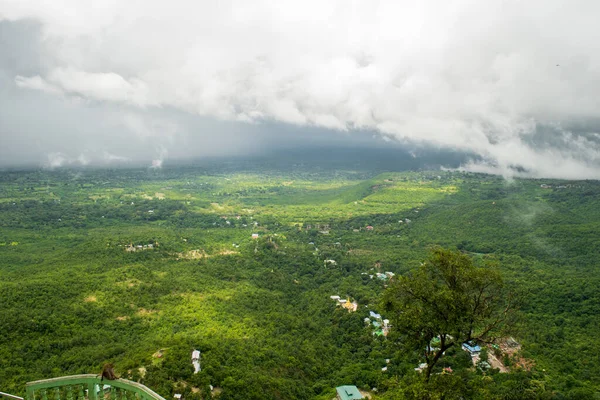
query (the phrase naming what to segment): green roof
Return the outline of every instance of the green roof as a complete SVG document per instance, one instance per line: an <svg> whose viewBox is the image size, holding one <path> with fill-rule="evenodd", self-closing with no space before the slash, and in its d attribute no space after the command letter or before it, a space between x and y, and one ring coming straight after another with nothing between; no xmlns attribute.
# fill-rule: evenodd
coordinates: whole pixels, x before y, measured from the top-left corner
<svg viewBox="0 0 600 400"><path fill-rule="evenodd" d="M353 386L348 385L344 386L336 387L337 392L340 400L350 400L361 399L363 398L356 386Z"/></svg>

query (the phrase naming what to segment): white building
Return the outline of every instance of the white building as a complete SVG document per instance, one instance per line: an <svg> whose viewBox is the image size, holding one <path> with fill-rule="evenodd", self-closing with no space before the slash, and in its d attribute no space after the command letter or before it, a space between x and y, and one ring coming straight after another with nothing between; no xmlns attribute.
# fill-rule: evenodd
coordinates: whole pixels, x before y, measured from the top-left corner
<svg viewBox="0 0 600 400"><path fill-rule="evenodd" d="M194 374L196 374L201 371L201 367L200 362L201 354L199 350L193 350L192 355L192 362L194 369Z"/></svg>

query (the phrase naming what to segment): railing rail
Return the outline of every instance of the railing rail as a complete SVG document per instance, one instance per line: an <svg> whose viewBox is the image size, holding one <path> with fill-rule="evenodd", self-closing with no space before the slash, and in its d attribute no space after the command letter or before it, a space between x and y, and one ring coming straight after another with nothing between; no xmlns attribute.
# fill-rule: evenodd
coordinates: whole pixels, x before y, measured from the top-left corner
<svg viewBox="0 0 600 400"><path fill-rule="evenodd" d="M103 381L99 375L88 374L68 376L30 382L26 383L26 399L29 400L165 400L164 398L145 386L138 383L124 379L109 380L105 379Z"/></svg>
<svg viewBox="0 0 600 400"><path fill-rule="evenodd" d="M0 392L0 397L4 397L15 400L24 400L23 398L18 396L14 395L8 393Z"/></svg>

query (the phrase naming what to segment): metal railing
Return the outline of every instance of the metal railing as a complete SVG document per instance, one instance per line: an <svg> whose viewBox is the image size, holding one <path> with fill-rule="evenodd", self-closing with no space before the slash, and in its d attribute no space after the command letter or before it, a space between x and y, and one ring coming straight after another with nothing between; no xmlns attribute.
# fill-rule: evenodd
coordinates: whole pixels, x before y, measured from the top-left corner
<svg viewBox="0 0 600 400"><path fill-rule="evenodd" d="M23 398L18 396L14 395L8 393L0 392L0 397L5 397L14 400L24 400Z"/></svg>
<svg viewBox="0 0 600 400"><path fill-rule="evenodd" d="M30 382L26 383L26 400L165 400L164 398L145 386L138 383L124 379L109 380L103 379L98 375L89 374L68 376Z"/></svg>

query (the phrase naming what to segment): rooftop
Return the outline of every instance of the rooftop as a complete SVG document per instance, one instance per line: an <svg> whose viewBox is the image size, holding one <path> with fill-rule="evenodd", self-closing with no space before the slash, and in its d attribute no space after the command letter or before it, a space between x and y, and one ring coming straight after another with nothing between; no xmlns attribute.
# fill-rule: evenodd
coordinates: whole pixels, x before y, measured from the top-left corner
<svg viewBox="0 0 600 400"><path fill-rule="evenodd" d="M340 400L347 400L362 399L363 397L358 390L359 389L355 386L348 385L344 386L336 387L336 389L337 393Z"/></svg>

